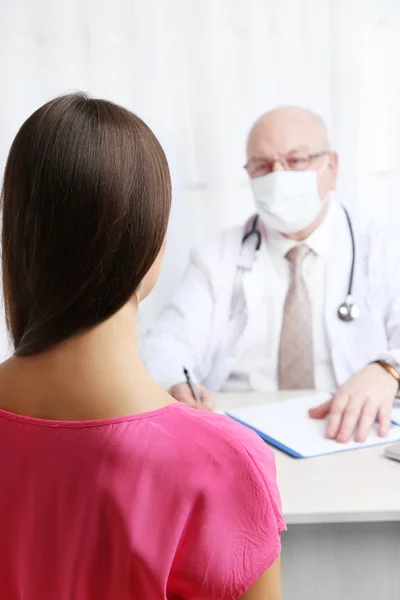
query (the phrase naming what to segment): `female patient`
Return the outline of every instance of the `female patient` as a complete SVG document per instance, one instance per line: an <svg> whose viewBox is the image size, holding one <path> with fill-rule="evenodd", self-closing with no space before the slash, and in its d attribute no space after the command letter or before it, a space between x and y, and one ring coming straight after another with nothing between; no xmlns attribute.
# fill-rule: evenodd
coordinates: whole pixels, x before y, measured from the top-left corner
<svg viewBox="0 0 400 600"><path fill-rule="evenodd" d="M2 197L3 221L2 239L5 310L15 352L0 368L0 596L8 600L89 600L236 599L272 600L281 599L279 579L280 530L284 529L272 455L256 436L223 416L200 413L173 401L149 376L139 360L136 337L138 303L150 292L158 276L169 215L171 192L167 161L155 136L139 118L117 105L78 94L58 98L39 109L24 123L12 146L6 167Z"/></svg>

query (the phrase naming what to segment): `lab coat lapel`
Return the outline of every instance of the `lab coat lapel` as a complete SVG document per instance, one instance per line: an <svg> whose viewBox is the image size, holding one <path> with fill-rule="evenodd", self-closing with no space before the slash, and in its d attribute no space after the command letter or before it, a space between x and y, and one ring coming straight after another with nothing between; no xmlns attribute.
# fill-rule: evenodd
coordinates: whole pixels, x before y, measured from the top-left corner
<svg viewBox="0 0 400 600"><path fill-rule="evenodd" d="M254 289L248 275L252 273L257 263L258 255L256 251L257 243L257 237L251 237L243 244L241 235L240 250L232 279L232 283L229 287L229 293L224 303L226 319L222 318L217 319L222 330L218 327L219 337L222 341L217 345L212 372L207 381L208 385L211 389L219 389L234 368L238 354L243 346L243 334L247 324L248 317L249 301L254 295ZM255 216L252 216L243 228L243 234L248 233ZM263 236L262 228L258 224L257 228Z"/></svg>
<svg viewBox="0 0 400 600"><path fill-rule="evenodd" d="M265 302L265 290L270 283L267 274L272 272L271 257L268 248L268 234L261 220L258 226L260 230L262 238L262 243L251 270L249 270L244 274L243 281L243 288L246 310L246 318L250 310L260 314L263 312L263 306ZM240 347L243 340L243 337L239 342Z"/></svg>

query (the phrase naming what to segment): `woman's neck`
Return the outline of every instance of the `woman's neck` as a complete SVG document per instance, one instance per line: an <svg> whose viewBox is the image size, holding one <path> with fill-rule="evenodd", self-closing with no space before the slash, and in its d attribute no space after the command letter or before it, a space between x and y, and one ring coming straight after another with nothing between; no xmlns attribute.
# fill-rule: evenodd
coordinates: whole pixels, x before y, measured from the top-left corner
<svg viewBox="0 0 400 600"><path fill-rule="evenodd" d="M128 303L113 317L88 332L70 339L43 353L27 357L13 357L0 366L0 408L25 415L56 420L83 420L100 419L150 411L171 403L173 399L153 381L141 362L137 342L137 309L133 303Z"/></svg>

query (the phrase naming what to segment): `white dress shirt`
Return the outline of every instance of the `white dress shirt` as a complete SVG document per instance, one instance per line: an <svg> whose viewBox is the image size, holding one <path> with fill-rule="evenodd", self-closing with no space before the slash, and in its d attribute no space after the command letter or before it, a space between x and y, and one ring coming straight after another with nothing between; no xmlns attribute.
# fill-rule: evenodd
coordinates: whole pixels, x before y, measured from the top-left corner
<svg viewBox="0 0 400 600"><path fill-rule="evenodd" d="M267 231L267 249L264 243L253 269L246 275L245 287L248 310L248 320L234 371L224 386L224 391L237 391L245 389L252 389L264 391L274 391L278 389L278 357L284 305L290 282L290 265L285 256L297 243L274 231ZM306 244L312 251L305 258L302 265L303 277L308 290L312 306L313 322L314 373L317 390L332 391L336 387L324 320L324 315L326 292L326 264L333 242L335 222L337 211L342 209L332 201L322 225L300 244ZM335 252L341 252L340 246L335 248Z"/></svg>

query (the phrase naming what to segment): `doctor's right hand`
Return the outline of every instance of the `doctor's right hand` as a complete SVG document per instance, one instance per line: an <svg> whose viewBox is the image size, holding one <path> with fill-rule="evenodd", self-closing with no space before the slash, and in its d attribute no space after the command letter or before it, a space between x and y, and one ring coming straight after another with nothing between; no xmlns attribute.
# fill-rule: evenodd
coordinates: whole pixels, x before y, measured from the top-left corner
<svg viewBox="0 0 400 600"><path fill-rule="evenodd" d="M215 398L213 393L206 388L196 383L196 388L199 394L202 403L197 403L192 394L190 388L186 382L182 382L176 384L169 389L169 394L174 397L177 401L185 403L192 408L200 410L213 411L215 408Z"/></svg>

